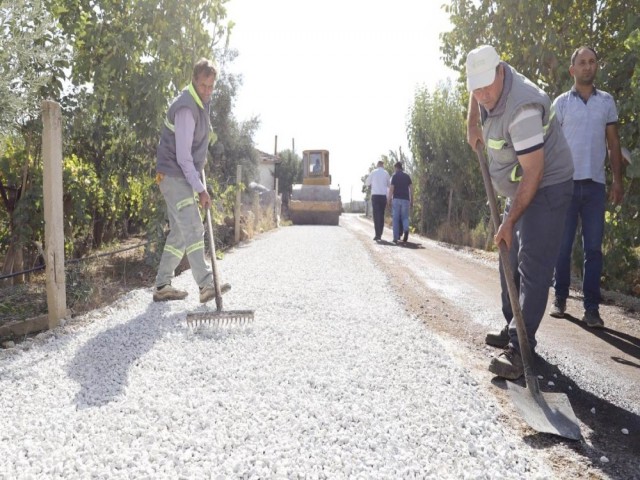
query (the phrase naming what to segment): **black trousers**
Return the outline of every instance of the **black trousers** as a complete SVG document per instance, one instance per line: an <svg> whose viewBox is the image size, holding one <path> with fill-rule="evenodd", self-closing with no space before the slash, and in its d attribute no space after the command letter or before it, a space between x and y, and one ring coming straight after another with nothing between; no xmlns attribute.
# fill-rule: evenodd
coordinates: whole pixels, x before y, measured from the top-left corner
<svg viewBox="0 0 640 480"><path fill-rule="evenodd" d="M380 238L382 234L384 226L384 218L387 201L386 195L372 195L371 198L372 201L373 217L375 233L375 237Z"/></svg>

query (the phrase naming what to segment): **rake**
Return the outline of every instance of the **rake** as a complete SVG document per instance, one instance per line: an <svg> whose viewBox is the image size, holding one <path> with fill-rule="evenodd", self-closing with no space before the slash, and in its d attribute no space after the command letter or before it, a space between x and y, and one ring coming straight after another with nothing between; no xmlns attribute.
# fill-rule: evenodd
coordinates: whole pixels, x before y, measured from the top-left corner
<svg viewBox="0 0 640 480"><path fill-rule="evenodd" d="M215 246L213 232L210 209L210 206L206 211L207 228L210 246L210 254L215 294L216 311L199 311L187 313L186 321L189 327L196 327L202 325L210 325L215 327L238 326L246 325L254 320L254 310L235 310L223 311L223 306L221 289L216 260ZM204 170L201 171L202 181L206 190L206 184Z"/></svg>

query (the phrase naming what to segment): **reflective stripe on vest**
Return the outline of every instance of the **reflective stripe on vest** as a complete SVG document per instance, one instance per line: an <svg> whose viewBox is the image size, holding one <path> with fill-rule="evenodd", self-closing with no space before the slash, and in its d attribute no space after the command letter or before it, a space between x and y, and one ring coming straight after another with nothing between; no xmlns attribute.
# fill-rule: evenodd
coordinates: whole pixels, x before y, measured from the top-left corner
<svg viewBox="0 0 640 480"><path fill-rule="evenodd" d="M521 171L521 166L518 162L513 168L511 172L510 179L511 182L520 182L522 178ZM488 148L499 150L503 148L506 144L506 140L489 139L487 143ZM546 136L553 118L555 117L555 106L552 105L551 110L551 114L547 123L543 127L543 136Z"/></svg>
<svg viewBox="0 0 640 480"><path fill-rule="evenodd" d="M202 102L193 85L191 82L188 87L188 91L196 103L199 108L204 109ZM165 126L172 132L175 133L175 125L171 123L167 116L164 121Z"/></svg>

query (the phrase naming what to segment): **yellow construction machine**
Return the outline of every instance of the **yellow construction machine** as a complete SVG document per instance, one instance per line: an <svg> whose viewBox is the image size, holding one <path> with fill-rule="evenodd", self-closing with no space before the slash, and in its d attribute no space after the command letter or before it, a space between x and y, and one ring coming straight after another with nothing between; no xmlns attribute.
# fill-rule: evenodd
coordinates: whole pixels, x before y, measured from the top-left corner
<svg viewBox="0 0 640 480"><path fill-rule="evenodd" d="M338 225L342 207L339 187L331 187L331 177L329 173L329 152L325 150L304 150L303 155L303 183L294 185L289 205L289 215L292 222L297 225L307 224Z"/></svg>

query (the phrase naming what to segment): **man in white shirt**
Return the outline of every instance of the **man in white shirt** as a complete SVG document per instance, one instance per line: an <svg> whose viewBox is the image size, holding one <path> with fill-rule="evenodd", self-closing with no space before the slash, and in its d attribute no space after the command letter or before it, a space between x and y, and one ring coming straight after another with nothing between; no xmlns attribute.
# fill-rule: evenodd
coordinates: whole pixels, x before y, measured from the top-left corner
<svg viewBox="0 0 640 480"><path fill-rule="evenodd" d="M381 159L377 164L377 168L370 173L365 182L366 186L371 188L371 199L373 211L373 216L375 235L373 239L380 242L384 226L384 219L387 200L387 193L390 182L390 175L384 168L384 163Z"/></svg>

